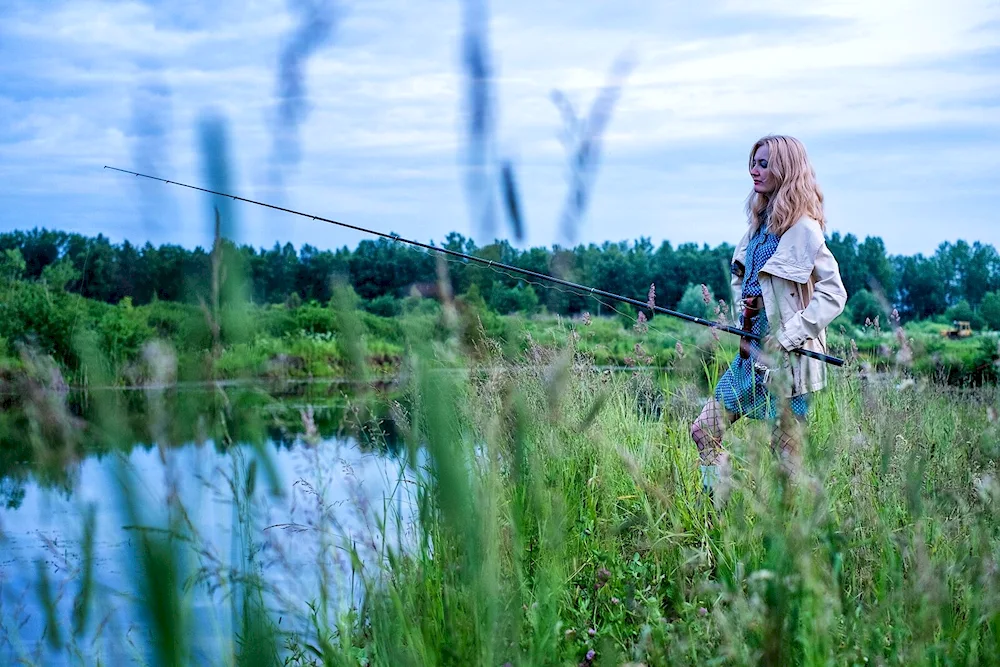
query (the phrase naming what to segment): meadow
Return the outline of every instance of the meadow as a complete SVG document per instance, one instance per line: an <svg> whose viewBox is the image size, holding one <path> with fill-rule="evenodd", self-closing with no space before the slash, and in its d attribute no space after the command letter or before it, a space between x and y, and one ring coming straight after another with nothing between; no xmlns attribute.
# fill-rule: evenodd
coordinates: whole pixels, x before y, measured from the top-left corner
<svg viewBox="0 0 1000 667"><path fill-rule="evenodd" d="M733 466L713 499L702 491L688 425L735 351L733 339L659 317L644 323L628 317L529 318L497 316L460 300L415 301L394 321L359 310L349 290L340 290L329 306L270 307L226 324L255 321L258 333L230 343L209 328L201 348L183 348L184 311L170 304L101 306L99 323L119 318L165 335L130 338L125 325L73 336L67 364L23 344L7 365L4 420L6 526L17 521L18 504L47 486L73 497L95 456L113 464L118 486L104 489L129 527L127 545L108 552L98 534L117 519L82 506L79 524L48 557L31 558L14 549L5 569L0 651L22 664L458 665L873 664L994 664L1000 654L999 391L990 381L946 382L940 358L986 347L984 340L946 341L936 334L835 330L835 347L849 360L813 404L804 441L805 467L791 478L782 474L770 452L767 424L738 423L726 439ZM200 521L203 505L178 487L208 482L181 453L208 447L224 473L210 494L229 509L222 549ZM377 493L359 483L362 461L340 453L335 437L384 466ZM310 509L307 519L262 525L270 504L283 495ZM294 388L298 380L337 374L351 389ZM116 558L128 564L115 592L97 583ZM141 488L152 479L166 486L162 498L149 506ZM153 477L140 477L135 451L151 455ZM299 452L304 464L282 476L285 451ZM129 610L120 627L102 620L115 604ZM64 379L83 380L84 392L67 392ZM291 587L289 575L310 576L307 586Z"/></svg>

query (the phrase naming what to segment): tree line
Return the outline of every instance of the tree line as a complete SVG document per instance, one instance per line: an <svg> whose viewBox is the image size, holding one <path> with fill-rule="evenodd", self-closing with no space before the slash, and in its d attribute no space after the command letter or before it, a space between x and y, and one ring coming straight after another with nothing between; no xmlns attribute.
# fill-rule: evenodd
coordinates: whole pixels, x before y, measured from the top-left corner
<svg viewBox="0 0 1000 667"><path fill-rule="evenodd" d="M1000 256L992 245L975 242L942 243L932 255L889 255L880 237L859 238L834 232L828 236L829 247L838 261L849 296L849 313L856 322L884 315L886 301L906 320L943 316L973 321L973 326L1000 328ZM59 286L92 299L115 304L127 296L137 305L159 300L195 303L209 299L212 281L211 249L189 249L173 244L138 246L126 241L117 245L101 234L95 237L46 229L0 233L0 269L5 277L59 282ZM441 247L543 273L556 274L573 281L643 300L654 283L657 304L668 308L695 307L704 283L714 298L729 299L731 245L652 243L647 237L635 241L519 250L503 240L483 247L453 231ZM414 293L425 295L433 291L438 280L438 255L382 238L361 241L355 249L323 250L307 244L297 250L289 243L266 249L243 245L230 247L247 281L249 297L256 303L329 301L336 277L350 283L368 309L385 315L396 312L398 300ZM451 258L446 264L455 294L474 292L497 312L532 311L544 306L548 311L567 315L596 310L592 298L548 285L537 288L499 270Z"/></svg>

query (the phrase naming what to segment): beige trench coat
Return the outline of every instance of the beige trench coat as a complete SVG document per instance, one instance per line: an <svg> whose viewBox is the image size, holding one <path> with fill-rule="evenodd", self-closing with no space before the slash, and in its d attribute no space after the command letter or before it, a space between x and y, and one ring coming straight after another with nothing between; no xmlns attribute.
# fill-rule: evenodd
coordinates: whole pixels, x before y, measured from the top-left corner
<svg viewBox="0 0 1000 667"><path fill-rule="evenodd" d="M809 217L804 217L781 236L776 251L760 270L759 275L767 319L773 335L775 322L781 322L775 337L783 349L781 365L791 376L791 382L783 381L772 386L772 391L785 397L795 396L822 389L826 383L826 363L786 351L801 347L828 355L825 329L843 310L848 298L840 275L838 263L828 248L819 222ZM732 288L735 304L740 302L742 290L742 278L745 271L745 255L751 232L749 227L735 250L732 260L733 266ZM788 374L776 373L776 378Z"/></svg>

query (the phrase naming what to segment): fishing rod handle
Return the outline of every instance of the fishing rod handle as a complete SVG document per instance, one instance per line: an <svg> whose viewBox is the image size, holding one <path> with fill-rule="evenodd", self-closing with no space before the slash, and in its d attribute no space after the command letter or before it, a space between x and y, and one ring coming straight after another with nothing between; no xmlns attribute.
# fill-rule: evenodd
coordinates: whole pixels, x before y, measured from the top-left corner
<svg viewBox="0 0 1000 667"><path fill-rule="evenodd" d="M806 349L802 348L797 348L790 351L794 353L800 354L804 356L831 364L835 366L841 367L846 363L843 359Z"/></svg>

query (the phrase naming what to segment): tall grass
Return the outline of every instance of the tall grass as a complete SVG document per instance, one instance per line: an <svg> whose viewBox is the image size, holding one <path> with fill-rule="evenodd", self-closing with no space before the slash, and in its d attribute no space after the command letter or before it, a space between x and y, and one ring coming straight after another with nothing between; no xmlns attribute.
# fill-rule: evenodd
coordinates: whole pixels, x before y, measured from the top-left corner
<svg viewBox="0 0 1000 667"><path fill-rule="evenodd" d="M933 385L900 389L882 386L852 367L819 396L810 415L805 470L785 485L769 449L767 424L739 423L726 443L736 464L718 511L699 490L696 453L686 433L697 404L654 418L636 399L633 377L601 373L575 355L570 341L557 353L534 347L524 365L492 358L488 368L467 367L452 349L421 354L410 390L407 441L429 455L412 492L420 507L419 549L389 553L381 566L365 570L365 605L338 637L342 645L360 649L367 660L345 660L351 664L836 664L989 664L1000 660L1000 603L997 458L1000 438L988 408L997 404L997 390L963 391Z"/></svg>
<svg viewBox="0 0 1000 667"><path fill-rule="evenodd" d="M119 498L131 532L132 604L149 644L111 654L143 664L172 665L206 661L205 642L224 647L214 658L222 664L420 665L709 664L991 664L1000 653L998 426L996 386L962 389L929 383L909 384L870 374L857 362L832 374L833 384L812 401L802 473L786 484L769 449L769 424L739 422L726 438L734 469L711 500L701 491L696 451L687 433L689 424L733 350L722 344L707 361L680 351L668 371L605 371L585 352L586 324L563 322L542 346L531 336L522 347L490 338L475 313L443 306L436 337L421 325L407 334L400 395L386 398L372 382L365 326L344 294L336 315L354 343L341 351L357 384L369 387L342 412L377 441L386 410L403 442L400 477L379 507L358 495L352 507L323 504L323 487L334 484L311 411L302 410L296 437L313 462L302 480L317 507L307 529L321 536L310 566L318 584L303 594L297 620L273 604L291 593L268 589L261 552L268 539L259 526L260 488L287 493L289 480L278 479L267 454L265 423L276 423L259 398L237 398L220 387L187 402L154 385L139 400L111 392L93 392L86 438L119 442L134 436L138 419L163 452L166 479L173 485L186 473L172 466L169 447L192 431L171 422L186 418L169 407L198 405L212 421L203 428L218 447L232 447L225 495L233 507L233 540L228 558L212 550L178 493L168 493L165 508L146 508L125 472ZM110 519L90 514L81 530L81 563L68 582L75 599L69 621L58 615L61 590L40 567L36 592L48 624L45 652L35 653L7 637L12 654L29 664L57 654L85 659L108 598L94 582L94 526ZM12 423L52 442L64 442L67 456L83 454L57 389L39 382L24 400L34 408ZM191 608L193 590L208 586L229 609L230 622L213 627L197 621ZM98 384L107 380L98 349L84 337L79 348ZM366 534L345 530L345 515L362 515ZM177 358L166 353L158 372L169 378Z"/></svg>

